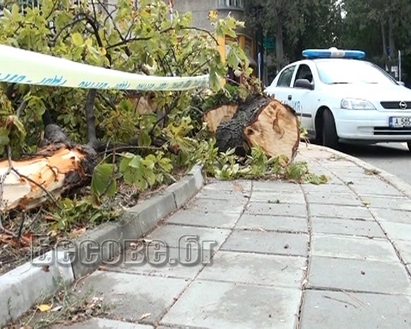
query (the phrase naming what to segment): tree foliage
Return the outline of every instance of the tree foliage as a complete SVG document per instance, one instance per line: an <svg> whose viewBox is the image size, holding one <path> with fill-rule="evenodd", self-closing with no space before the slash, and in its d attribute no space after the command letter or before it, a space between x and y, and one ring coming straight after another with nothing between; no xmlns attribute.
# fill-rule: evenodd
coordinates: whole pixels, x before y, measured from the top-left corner
<svg viewBox="0 0 411 329"><path fill-rule="evenodd" d="M397 49L403 52L404 78L408 79L407 72L411 66L410 47L411 35L407 25L411 18L411 2L406 0L292 0L287 1L279 0L250 0L248 9L251 25L259 23L263 25L266 36L276 38L277 48L274 53L278 70L286 64L301 58L301 51L306 48L324 48L335 47L351 49L361 49L365 51L368 59L382 66L397 64ZM258 7L258 12L252 9Z"/></svg>
<svg viewBox="0 0 411 329"><path fill-rule="evenodd" d="M170 20L167 4L162 0L118 1L117 6L107 6L98 0L73 6L71 0L43 0L36 6L23 6L12 2L4 4L3 15L0 19L0 43L96 66L140 74L162 76L192 76L210 73L210 90L171 92L133 92L105 90L50 87L0 83L0 152L6 160L11 150L15 159L35 153L47 124L55 123L64 128L70 140L79 144L88 144L98 151L98 164L91 179L90 190L76 196L60 200L46 215L54 219L56 229L66 229L85 220L95 222L115 216L110 202L122 184L130 185L138 193L175 181L175 174L188 169L197 163L202 164L208 174L224 179L281 175L300 181L310 177L305 165L294 165L298 170L284 169L280 159L267 159L257 148L248 159L240 159L231 152L224 154L218 152L214 139L202 122L202 116L205 111L218 103L246 98L249 93L262 91L258 80L252 77L247 57L235 42L231 42L231 50L224 62L219 56L216 37L226 35L235 38L237 28L244 25L230 16L223 19L211 12L209 18L214 26L215 34L191 26L191 13L174 13L174 19ZM244 78L239 86L221 85L222 80L229 67ZM138 111L137 104L142 98L148 103L144 111Z"/></svg>

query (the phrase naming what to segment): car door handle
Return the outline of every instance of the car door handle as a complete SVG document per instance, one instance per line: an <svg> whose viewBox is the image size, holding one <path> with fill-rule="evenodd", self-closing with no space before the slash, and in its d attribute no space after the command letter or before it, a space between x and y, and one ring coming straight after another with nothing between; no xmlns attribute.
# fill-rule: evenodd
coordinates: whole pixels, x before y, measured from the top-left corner
<svg viewBox="0 0 411 329"><path fill-rule="evenodd" d="M288 95L288 100L292 100L292 95Z"/></svg>

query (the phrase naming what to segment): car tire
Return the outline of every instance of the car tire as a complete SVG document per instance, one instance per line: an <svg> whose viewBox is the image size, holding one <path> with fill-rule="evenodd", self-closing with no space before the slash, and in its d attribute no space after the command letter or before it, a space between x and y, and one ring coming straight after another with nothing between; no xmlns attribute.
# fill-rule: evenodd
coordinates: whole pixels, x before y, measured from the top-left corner
<svg viewBox="0 0 411 329"><path fill-rule="evenodd" d="M339 145L339 136L338 138L335 122L333 115L331 111L327 109L323 113L322 139L322 145L333 149L337 149Z"/></svg>

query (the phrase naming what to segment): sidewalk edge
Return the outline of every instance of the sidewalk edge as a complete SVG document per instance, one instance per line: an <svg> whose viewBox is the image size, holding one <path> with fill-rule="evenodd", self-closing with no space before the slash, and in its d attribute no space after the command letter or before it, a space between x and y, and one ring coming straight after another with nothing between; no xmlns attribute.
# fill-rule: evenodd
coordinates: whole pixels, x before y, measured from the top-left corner
<svg viewBox="0 0 411 329"><path fill-rule="evenodd" d="M316 148L346 159L349 161L354 163L360 167L368 170L377 171L379 176L384 180L406 196L411 199L411 185L407 183L401 179L397 176L390 173L382 169L355 157L333 149L327 147L311 144L309 144L308 147Z"/></svg>
<svg viewBox="0 0 411 329"><path fill-rule="evenodd" d="M117 222L104 224L89 232L72 242L75 247L70 249L53 251L20 266L15 269L0 276L0 324L0 328L10 321L15 321L23 315L42 298L50 297L60 289L62 284L69 285L84 275L94 272L103 263L120 255L124 249L124 244L128 239L135 241L154 229L160 221L177 210L197 194L205 183L201 166L194 166L182 179L168 187L164 191L125 211ZM86 256L90 257L90 252L99 258L91 260L90 265L85 265ZM61 279L57 285L56 279Z"/></svg>

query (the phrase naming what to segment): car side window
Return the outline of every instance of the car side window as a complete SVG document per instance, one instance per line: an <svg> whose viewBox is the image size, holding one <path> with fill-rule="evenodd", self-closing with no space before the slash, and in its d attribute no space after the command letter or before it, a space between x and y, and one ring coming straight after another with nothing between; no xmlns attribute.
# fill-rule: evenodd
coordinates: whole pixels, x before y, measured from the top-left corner
<svg viewBox="0 0 411 329"><path fill-rule="evenodd" d="M313 83L313 77L312 72L309 66L305 64L301 64L298 69L296 76L295 81L299 79L305 79L309 81L311 83Z"/></svg>
<svg viewBox="0 0 411 329"><path fill-rule="evenodd" d="M277 87L290 87L291 82L293 74L295 69L295 65L284 70L281 74L279 78L277 83Z"/></svg>

